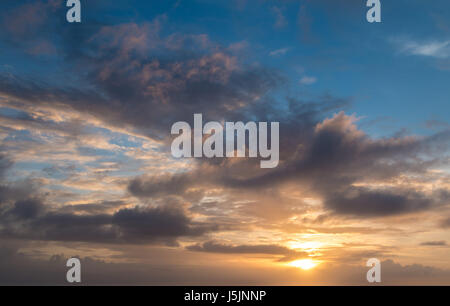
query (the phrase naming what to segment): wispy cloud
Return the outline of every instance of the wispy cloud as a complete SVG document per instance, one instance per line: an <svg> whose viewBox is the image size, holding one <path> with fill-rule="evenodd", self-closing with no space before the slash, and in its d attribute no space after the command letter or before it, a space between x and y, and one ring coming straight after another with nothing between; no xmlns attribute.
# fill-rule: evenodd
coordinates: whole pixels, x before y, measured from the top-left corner
<svg viewBox="0 0 450 306"><path fill-rule="evenodd" d="M399 47L401 53L412 55L439 58L441 59L450 57L450 40L441 41L437 41L419 42L411 40L393 40Z"/></svg>
<svg viewBox="0 0 450 306"><path fill-rule="evenodd" d="M317 78L316 77L308 76L304 76L300 79L299 83L302 85L311 85L317 82Z"/></svg>
<svg viewBox="0 0 450 306"><path fill-rule="evenodd" d="M277 56L286 54L289 50L291 48L280 48L282 49L277 49L270 52L269 55L272 56Z"/></svg>
<svg viewBox="0 0 450 306"><path fill-rule="evenodd" d="M287 25L287 21L283 13L281 8L277 7L273 7L272 10L272 11L276 18L274 26L276 28L282 28L286 26Z"/></svg>

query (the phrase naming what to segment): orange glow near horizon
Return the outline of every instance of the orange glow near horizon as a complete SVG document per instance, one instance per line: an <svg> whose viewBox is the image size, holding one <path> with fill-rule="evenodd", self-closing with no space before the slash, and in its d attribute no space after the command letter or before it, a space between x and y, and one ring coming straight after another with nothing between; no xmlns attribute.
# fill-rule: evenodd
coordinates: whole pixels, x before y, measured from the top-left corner
<svg viewBox="0 0 450 306"><path fill-rule="evenodd" d="M317 266L319 264L311 259L302 259L300 260L296 260L289 263L289 265L297 268L301 268L303 270L309 270Z"/></svg>

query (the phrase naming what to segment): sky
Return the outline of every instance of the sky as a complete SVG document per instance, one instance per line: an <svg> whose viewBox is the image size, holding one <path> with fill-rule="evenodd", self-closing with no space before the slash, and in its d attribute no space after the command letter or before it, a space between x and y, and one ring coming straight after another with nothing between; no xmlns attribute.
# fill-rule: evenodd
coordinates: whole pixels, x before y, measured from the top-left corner
<svg viewBox="0 0 450 306"><path fill-rule="evenodd" d="M252 0L82 1L82 23L67 23L64 0L1 1L0 10L0 284L65 284L66 258L81 257L84 284L207 285L366 285L367 259L380 259L383 285L450 284L450 175L449 170L450 114L450 5L449 1L400 0L382 1L382 23L368 23L366 0ZM172 124L179 121L192 122L194 114L202 113L205 121L280 122L280 164L274 169L261 169L258 158L173 158L170 149Z"/></svg>

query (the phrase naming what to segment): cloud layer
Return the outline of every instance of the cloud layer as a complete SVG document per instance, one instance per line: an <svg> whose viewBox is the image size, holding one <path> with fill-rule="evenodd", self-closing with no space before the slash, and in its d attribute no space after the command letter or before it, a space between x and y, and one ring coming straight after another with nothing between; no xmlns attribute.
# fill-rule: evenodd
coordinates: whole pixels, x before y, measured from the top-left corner
<svg viewBox="0 0 450 306"><path fill-rule="evenodd" d="M294 74L277 69L271 61L308 62L308 57L291 59L299 49L282 45L262 50L246 41L231 42L185 27L174 27L166 13L151 19L115 22L90 20L74 26L54 17L65 11L58 1L36 1L8 6L1 17L0 42L8 57L21 57L24 62L0 69L0 241L14 246L0 249L0 275L18 275L9 280L1 279L0 283L54 283L64 256L49 257L72 248L83 253L87 265L105 274L87 276L95 283L108 283L111 274L117 283L124 282L124 271L132 271L131 283L204 283L209 279L211 266L203 265L197 277L186 279L185 273L194 271L199 261L214 262L215 258L228 264L237 258L245 263L220 270L228 277L213 276L210 283L256 282L276 271L281 283L289 261L306 258L317 261L323 269L314 276L305 276L289 270L289 284L300 278L305 284L321 284L327 275L349 275L332 279L330 283L360 284L366 257L380 257L393 284L413 282L414 277L424 277L418 283L449 283L448 270L413 263L422 258L446 268L449 263L430 259L430 249L434 249L436 258L447 258L447 241L443 238L450 225L450 178L448 174L450 135L447 125L441 124L431 132L418 135L408 132L370 133L364 126L363 114L352 114L351 107L359 98L307 92L318 81L326 78ZM205 121L280 121L280 164L275 169L261 169L256 159L173 159L170 153L170 126L177 121L192 122L194 113L202 113ZM286 27L295 24L302 47L321 43L316 22L309 13L318 5L337 11L343 9L332 0L297 6L294 23L288 20L288 3L270 5L271 27L281 35ZM448 57L448 40L419 43L412 41L397 41L403 53L443 59ZM256 262L269 270L247 276L237 272L245 265ZM171 276L149 277L166 263ZM145 261L147 257L156 260L141 271L137 263ZM327 60L313 61L316 67L326 65ZM177 270L177 261L191 260ZM35 275L45 275L48 270L48 278L38 280ZM143 256L149 247L155 256ZM354 4L345 4L345 9L354 8ZM295 79L293 90L289 79ZM266 56L261 61L258 52Z"/></svg>

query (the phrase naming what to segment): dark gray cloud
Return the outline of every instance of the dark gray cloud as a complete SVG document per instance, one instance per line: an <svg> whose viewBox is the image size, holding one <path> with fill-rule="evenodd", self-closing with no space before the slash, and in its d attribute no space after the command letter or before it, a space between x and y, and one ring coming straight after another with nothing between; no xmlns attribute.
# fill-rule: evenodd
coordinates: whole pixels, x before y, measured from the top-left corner
<svg viewBox="0 0 450 306"><path fill-rule="evenodd" d="M442 226L440 227L446 228L450 228L450 218L449 218L442 220L440 225Z"/></svg>
<svg viewBox="0 0 450 306"><path fill-rule="evenodd" d="M176 206L164 206L151 209L142 209L138 208L130 209L124 209L114 214L112 223L121 229L121 233L126 239L141 240L146 240L153 237L168 237L168 238L184 236L198 236L215 229L215 226L204 224L194 224L181 208Z"/></svg>
<svg viewBox="0 0 450 306"><path fill-rule="evenodd" d="M184 193L189 186L192 186L192 180L189 176L180 174L176 174L174 175L165 175L154 177L139 177L131 180L128 186L128 190L134 195L140 197L152 197L169 194L172 195L179 195Z"/></svg>
<svg viewBox="0 0 450 306"><path fill-rule="evenodd" d="M56 210L46 206L35 198L16 202L13 207L0 215L0 237L11 239L16 238L47 241L77 241L127 244L156 243L162 243L175 246L177 238L184 236L199 236L219 229L215 224L193 222L180 205L172 203L158 207L140 207L121 209L112 214L82 214L66 213L67 209Z"/></svg>
<svg viewBox="0 0 450 306"><path fill-rule="evenodd" d="M445 241L427 241L422 243L419 245L426 246L447 246L447 242Z"/></svg>
<svg viewBox="0 0 450 306"><path fill-rule="evenodd" d="M132 195L152 197L163 194L183 194L189 187L206 188L217 186L251 192L277 187L285 183L291 183L306 186L323 199L325 208L337 214L365 217L379 217L424 211L448 205L449 199L447 191L439 190L430 195L413 189L395 187L371 189L352 185L359 182L387 181L404 174L422 174L432 167L446 164L448 160L447 152L450 142L450 131L440 132L427 137L401 137L395 136L383 139L372 139L356 127L355 119L342 113L336 114L331 118L324 120L319 116L337 104L326 101L315 105L303 104L293 105L289 116L281 121L280 142L280 164L277 168L269 170L260 169L255 161L246 159L230 163L224 159L213 162L201 160L197 168L190 172L166 177L141 177L131 181L128 188Z"/></svg>
<svg viewBox="0 0 450 306"><path fill-rule="evenodd" d="M229 245L220 243L213 241L209 241L202 244L193 245L186 247L187 250L199 252L217 253L226 254L251 254L274 255L283 255L278 261L289 261L300 258L310 255L306 252L296 251L283 246L270 244L266 245Z"/></svg>
<svg viewBox="0 0 450 306"><path fill-rule="evenodd" d="M379 191L374 191L363 188L350 188L342 192L330 193L327 194L325 204L327 207L340 214L373 217L379 217L420 211L429 209L432 205L434 200L419 193L415 192L407 192L402 194L402 192L385 190Z"/></svg>
<svg viewBox="0 0 450 306"><path fill-rule="evenodd" d="M12 163L5 155L1 154L0 155L0 178L1 180L4 176L7 170L11 167Z"/></svg>
<svg viewBox="0 0 450 306"><path fill-rule="evenodd" d="M10 208L10 206L16 202L25 203L22 205L27 205L25 202L32 197L37 191L38 187L36 183L30 178L25 179L12 182L8 182L6 175L6 173L13 165L13 163L9 157L5 155L0 155L0 216L3 210L4 211Z"/></svg>
<svg viewBox="0 0 450 306"><path fill-rule="evenodd" d="M43 203L38 199L28 199L24 200L18 201L14 204L14 207L8 212L12 215L20 219L29 219L36 218L45 209Z"/></svg>
<svg viewBox="0 0 450 306"><path fill-rule="evenodd" d="M448 270L444 270L437 268L429 266L419 265L421 264L402 265L391 260L387 260L382 262L383 276L383 283L388 284L403 283L406 285L416 284L428 280L430 284L434 284L445 283L442 279L447 279L450 277L450 273Z"/></svg>

